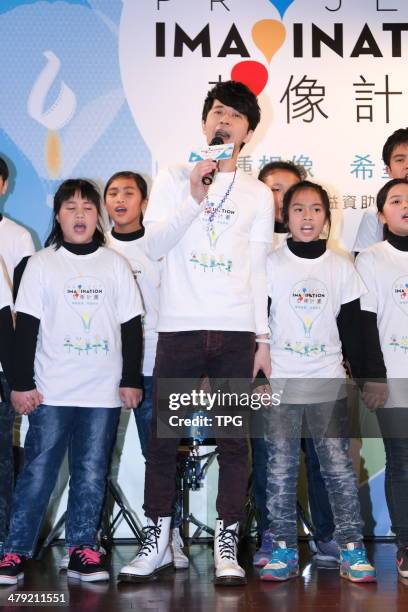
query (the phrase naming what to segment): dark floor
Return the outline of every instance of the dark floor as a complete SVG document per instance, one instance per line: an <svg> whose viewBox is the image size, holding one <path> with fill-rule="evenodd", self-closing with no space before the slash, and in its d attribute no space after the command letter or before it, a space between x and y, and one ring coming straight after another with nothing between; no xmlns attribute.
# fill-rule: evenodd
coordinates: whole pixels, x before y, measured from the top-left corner
<svg viewBox="0 0 408 612"><path fill-rule="evenodd" d="M111 583L86 584L69 581L64 573L57 573L58 562L64 551L62 546L55 546L48 550L41 561L31 561L24 582L19 588L0 587L0 602L3 611L14 609L6 604L9 594L25 591L59 591L67 594L70 601L69 609L82 611L95 610L103 612L129 610L160 612L178 611L183 612L267 612L271 611L288 612L306 611L385 612L408 611L408 584L398 579L395 567L395 547L391 544L368 544L369 554L376 564L378 575L378 585L356 585L339 578L337 570L318 570L310 564L310 557L307 544L301 543L301 577L284 583L263 583L258 580L256 572L251 566L251 549L244 550L241 558L248 571L248 585L244 587L213 587L212 551L208 545L192 545L189 552L191 562L189 570L167 571L154 581L144 584L117 584L115 578L121 567L134 555L135 547L127 545L117 545L113 548L111 560ZM52 606L47 609L64 609Z"/></svg>

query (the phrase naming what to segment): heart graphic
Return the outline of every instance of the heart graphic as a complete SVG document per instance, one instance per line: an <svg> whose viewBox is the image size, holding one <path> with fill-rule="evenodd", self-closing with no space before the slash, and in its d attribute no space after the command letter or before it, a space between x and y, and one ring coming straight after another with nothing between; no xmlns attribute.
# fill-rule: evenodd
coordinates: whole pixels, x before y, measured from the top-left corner
<svg viewBox="0 0 408 612"><path fill-rule="evenodd" d="M293 0L270 0L271 4L277 9L279 13L282 19L284 15L289 6L295 1Z"/></svg>
<svg viewBox="0 0 408 612"><path fill-rule="evenodd" d="M268 81L268 72L264 65L256 61L249 60L240 62L233 67L231 73L231 79L234 81L238 81L243 83L257 96L262 92Z"/></svg>

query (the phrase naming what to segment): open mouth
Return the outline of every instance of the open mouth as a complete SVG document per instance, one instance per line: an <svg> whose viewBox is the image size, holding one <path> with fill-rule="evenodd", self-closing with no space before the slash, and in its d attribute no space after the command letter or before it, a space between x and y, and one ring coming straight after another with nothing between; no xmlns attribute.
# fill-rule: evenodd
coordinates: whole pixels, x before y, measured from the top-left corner
<svg viewBox="0 0 408 612"><path fill-rule="evenodd" d="M86 225L82 223L78 223L74 225L74 231L78 233L84 233L86 230Z"/></svg>
<svg viewBox="0 0 408 612"><path fill-rule="evenodd" d="M120 214L125 214L127 212L127 208L123 206L119 206L115 208L115 213Z"/></svg>
<svg viewBox="0 0 408 612"><path fill-rule="evenodd" d="M217 137L218 137L224 140L228 140L230 138L230 134L227 132L223 130L217 130L214 136Z"/></svg>
<svg viewBox="0 0 408 612"><path fill-rule="evenodd" d="M307 225L303 226L301 226L301 230L304 231L309 232L314 230L313 226Z"/></svg>

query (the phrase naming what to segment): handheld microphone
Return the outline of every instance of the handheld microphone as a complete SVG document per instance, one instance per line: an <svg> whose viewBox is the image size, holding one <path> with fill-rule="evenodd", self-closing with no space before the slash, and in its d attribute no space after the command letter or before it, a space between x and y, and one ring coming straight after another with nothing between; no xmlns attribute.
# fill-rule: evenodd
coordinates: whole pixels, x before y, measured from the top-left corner
<svg viewBox="0 0 408 612"><path fill-rule="evenodd" d="M215 169L209 173L203 176L202 179L202 183L207 186L211 185L214 179L215 171ZM214 146L224 144L224 143L223 139L219 136L215 135L209 144L209 146Z"/></svg>

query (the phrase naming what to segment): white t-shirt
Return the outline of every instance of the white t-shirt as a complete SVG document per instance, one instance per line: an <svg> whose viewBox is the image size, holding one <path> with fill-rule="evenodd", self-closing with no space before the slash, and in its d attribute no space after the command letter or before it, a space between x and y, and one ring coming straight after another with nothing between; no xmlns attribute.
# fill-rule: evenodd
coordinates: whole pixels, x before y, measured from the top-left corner
<svg viewBox="0 0 408 612"><path fill-rule="evenodd" d="M359 298L366 290L352 263L347 258L327 249L320 257L313 259L301 258L292 253L286 244L278 250L273 252L268 259L268 293L271 299L269 322L271 334L271 343L272 379L290 380L293 388L297 379L309 379L307 399L302 394L290 399L290 403L311 403L332 400L333 396L332 391L326 398L322 390L324 386L314 395L314 379L345 379L345 373L342 363L342 349L336 319L340 311L341 305Z"/></svg>
<svg viewBox="0 0 408 612"><path fill-rule="evenodd" d="M12 287L13 276L15 268L23 258L32 255L35 251L33 241L30 233L25 228L11 220L3 216L0 222L0 256L2 265L6 272L9 286Z"/></svg>
<svg viewBox="0 0 408 612"><path fill-rule="evenodd" d="M159 301L160 275L160 263L152 260L146 255L145 242L145 236L129 241L118 240L109 231L106 235L107 241L107 245L125 257L128 261L131 267L133 275L139 287L142 297L145 314L143 318L144 344L143 362L142 371L145 376L151 376L154 367L158 335L156 331L158 315Z"/></svg>
<svg viewBox="0 0 408 612"><path fill-rule="evenodd" d="M389 396L386 406L393 407L408 407L408 252L401 251L392 246L388 241L383 241L372 246L360 253L356 260L357 269L368 289L368 293L361 297L361 309L377 314L377 322L381 347L389 381Z"/></svg>
<svg viewBox="0 0 408 612"><path fill-rule="evenodd" d="M199 205L191 196L189 179L191 168L180 166L164 170L159 173L153 186L144 222L149 256L156 260L164 256L161 284L158 331L213 330L267 332L266 305L266 256L273 232L273 204L271 192L263 183L238 170L232 187L234 172L217 173L209 191L209 201L217 206L230 188L230 194L220 208L211 223L210 215L211 211L205 200Z"/></svg>
<svg viewBox="0 0 408 612"><path fill-rule="evenodd" d="M0 272L0 310L8 306L12 307L12 299L11 292L6 279L5 275L1 269Z"/></svg>
<svg viewBox="0 0 408 612"><path fill-rule="evenodd" d="M353 250L355 252L360 252L373 244L383 241L383 225L378 218L377 209L370 209L365 211L362 217L358 230Z"/></svg>
<svg viewBox="0 0 408 612"><path fill-rule="evenodd" d="M117 407L121 405L118 389L122 373L121 324L143 313L141 299L129 265L123 257L108 248L100 248L89 255L76 255L63 248L48 247L34 254L29 260L21 282L16 303L16 310L33 316L40 320L40 324L34 365L36 386L43 395L45 404L67 406L96 407Z"/></svg>

